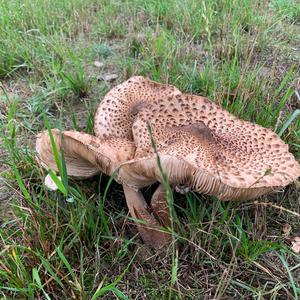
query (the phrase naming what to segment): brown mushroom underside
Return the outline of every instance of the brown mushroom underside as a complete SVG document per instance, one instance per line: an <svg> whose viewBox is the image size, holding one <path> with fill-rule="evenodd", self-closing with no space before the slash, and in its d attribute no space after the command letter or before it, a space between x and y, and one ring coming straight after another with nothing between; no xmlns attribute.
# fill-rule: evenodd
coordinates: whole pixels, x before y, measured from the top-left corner
<svg viewBox="0 0 300 300"><path fill-rule="evenodd" d="M85 133L73 131L63 131L61 135L58 129L52 129L52 133L58 152L64 151L64 156L68 175L79 179L88 178L102 172L110 176L120 164L132 158L136 149L132 142L122 138L114 139L109 138L104 140ZM46 168L50 168L58 172L48 131L44 131L37 136L36 149L40 163Z"/></svg>
<svg viewBox="0 0 300 300"><path fill-rule="evenodd" d="M193 190L201 193L215 196L220 200L249 200L271 192L276 192L281 188L280 186L264 187L257 188L253 187L245 188L236 188L225 184L219 179L210 175L206 170L200 168L196 168L192 165L188 163L184 159L180 159L174 156L160 154L159 156L163 172L167 177L170 184L173 188L179 187L182 190ZM162 182L162 175L157 165L157 157L150 157L142 159L135 160L126 163L122 165L119 172L118 181L124 183L130 187L137 190L150 185L158 181Z"/></svg>

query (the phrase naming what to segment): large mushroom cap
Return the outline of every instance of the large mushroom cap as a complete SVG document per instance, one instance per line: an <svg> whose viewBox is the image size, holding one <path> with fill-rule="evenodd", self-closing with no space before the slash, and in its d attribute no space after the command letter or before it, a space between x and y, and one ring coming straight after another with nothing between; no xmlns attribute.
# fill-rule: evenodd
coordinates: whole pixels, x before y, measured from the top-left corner
<svg viewBox="0 0 300 300"><path fill-rule="evenodd" d="M272 131L255 124L238 119L223 109L203 97L182 94L153 102L150 107L141 107L133 125L133 136L137 148L134 160L124 165L120 171L121 180L134 187L139 188L161 179L147 125L151 127L154 141L155 141L162 165L172 185L183 185L191 188L199 192L215 195L221 199L227 200L236 199L250 199L285 186L295 180L300 174L300 166L288 150L288 146Z"/></svg>
<svg viewBox="0 0 300 300"><path fill-rule="evenodd" d="M64 156L68 175L78 178L87 178L97 174L100 171L110 176L116 168L122 163L133 157L135 149L134 144L126 139L118 138L110 138L103 140L85 133L73 131L63 131L60 136L60 133L58 129L53 129L52 133L58 152L64 151ZM44 131L37 136L36 149L39 156L39 160L44 167L57 171L57 167L48 131Z"/></svg>
<svg viewBox="0 0 300 300"><path fill-rule="evenodd" d="M181 93L175 86L160 84L141 76L134 76L114 88L108 92L99 105L95 115L94 129L96 136L101 138L114 137L126 138L132 141L132 126L135 116L140 108L153 102L171 96L180 95Z"/></svg>

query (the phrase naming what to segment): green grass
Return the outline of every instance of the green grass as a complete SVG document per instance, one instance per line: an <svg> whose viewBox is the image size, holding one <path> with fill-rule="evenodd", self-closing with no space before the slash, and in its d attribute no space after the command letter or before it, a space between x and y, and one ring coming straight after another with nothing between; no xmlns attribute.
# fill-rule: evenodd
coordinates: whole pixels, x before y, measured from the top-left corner
<svg viewBox="0 0 300 300"><path fill-rule="evenodd" d="M154 0L103 1L87 0L55 1L3 0L0 5L0 195L6 190L8 199L0 204L0 299L203 299L296 299L300 297L299 256L290 250L290 238L283 235L282 228L285 223L292 225L291 238L300 233L299 217L271 206L265 207L253 203L221 202L212 197L190 193L185 196L174 195L174 224L173 239L177 241L170 253L152 251L144 247L137 234L137 230L128 217L124 197L120 186L103 175L86 181L64 180L62 191L50 192L42 185L46 172L38 166L35 158L34 141L36 133L47 128L47 119L50 127L71 128L92 133L94 112L100 100L113 85L133 75L143 75L158 81L172 83L183 91L207 96L242 119L250 120L276 131L289 146L296 158L300 158L300 138L299 99L295 92L299 88L300 66L299 1L202 0ZM263 202L272 202L299 214L299 190L292 184L284 192L262 198ZM109 83L97 80L101 75L118 74L117 82ZM143 192L149 197L154 188L149 188ZM104 64L100 67L94 66L94 60Z"/></svg>

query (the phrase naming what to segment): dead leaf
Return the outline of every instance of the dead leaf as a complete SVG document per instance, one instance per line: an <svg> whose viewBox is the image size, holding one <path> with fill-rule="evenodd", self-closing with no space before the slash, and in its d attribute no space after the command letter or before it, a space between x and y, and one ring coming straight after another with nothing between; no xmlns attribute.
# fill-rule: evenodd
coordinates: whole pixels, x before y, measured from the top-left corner
<svg viewBox="0 0 300 300"><path fill-rule="evenodd" d="M298 254L299 252L300 254L300 237L295 237L293 241L291 242L292 244L291 250Z"/></svg>
<svg viewBox="0 0 300 300"><path fill-rule="evenodd" d="M94 66L98 68L105 66L104 65L104 63L99 61L94 61Z"/></svg>
<svg viewBox="0 0 300 300"><path fill-rule="evenodd" d="M6 115L6 114L8 110L7 106L3 101L2 103L0 99L0 116L1 114Z"/></svg>
<svg viewBox="0 0 300 300"><path fill-rule="evenodd" d="M290 224L286 223L285 223L282 228L283 234L285 236L289 236L291 232L292 228Z"/></svg>
<svg viewBox="0 0 300 300"><path fill-rule="evenodd" d="M107 75L98 76L97 78L98 80L102 80L110 82L113 81L118 78L118 75L116 74L105 74Z"/></svg>

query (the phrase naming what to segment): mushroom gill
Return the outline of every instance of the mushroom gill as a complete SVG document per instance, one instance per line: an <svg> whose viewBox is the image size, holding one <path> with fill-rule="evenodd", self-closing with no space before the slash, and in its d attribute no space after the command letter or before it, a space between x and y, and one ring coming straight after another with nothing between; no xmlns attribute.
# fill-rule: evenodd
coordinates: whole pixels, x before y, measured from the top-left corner
<svg viewBox="0 0 300 300"><path fill-rule="evenodd" d="M126 139L118 138L114 139L110 138L106 139L101 139L85 133L74 131L64 131L60 134L59 129L52 129L52 133L57 149L60 154L63 150L68 175L79 179L88 178L102 172L110 176L116 168L122 163L131 159L134 154L135 150L134 144ZM48 131L44 131L37 136L36 149L40 163L46 168L50 168L58 172Z"/></svg>

